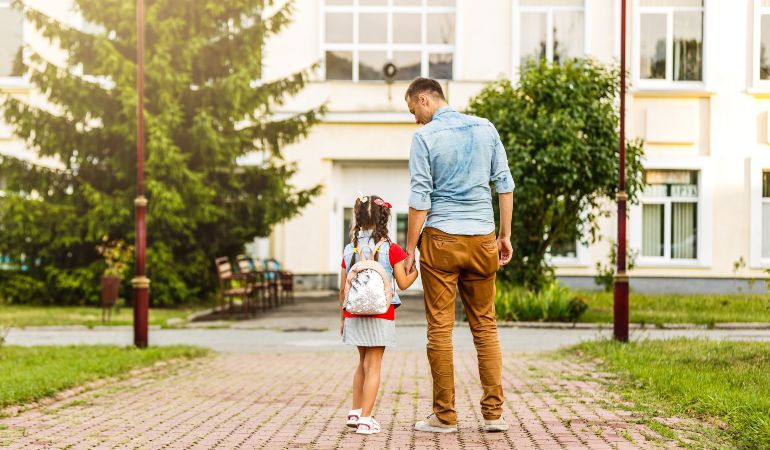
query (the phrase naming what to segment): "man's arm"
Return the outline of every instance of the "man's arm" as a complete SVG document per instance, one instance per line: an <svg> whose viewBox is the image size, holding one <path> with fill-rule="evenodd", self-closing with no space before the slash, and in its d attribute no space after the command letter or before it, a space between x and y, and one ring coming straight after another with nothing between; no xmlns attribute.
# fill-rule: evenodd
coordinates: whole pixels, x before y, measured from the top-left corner
<svg viewBox="0 0 770 450"><path fill-rule="evenodd" d="M513 196L512 192L498 194L499 207L500 213L500 224L498 236L498 248L500 255L500 266L507 264L512 259L512 246L510 241L511 235L511 227L513 211Z"/></svg>
<svg viewBox="0 0 770 450"><path fill-rule="evenodd" d="M496 142L491 166L490 177L495 186L498 196L500 215L500 226L498 232L498 247L500 258L500 266L507 264L512 259L512 246L510 241L511 235L511 228L513 209L513 192L515 184L509 168L507 154L496 130L492 126L493 137Z"/></svg>
<svg viewBox="0 0 770 450"><path fill-rule="evenodd" d="M428 211L424 210L418 210L413 208L409 208L408 219L408 231L406 248L407 254L413 254L415 251L419 237L427 215Z"/></svg>
<svg viewBox="0 0 770 450"><path fill-rule="evenodd" d="M412 141L409 164L410 176L410 189L408 223L408 233L406 246L407 256L405 263L406 273L410 274L414 268L415 256L415 251L420 234L431 206L431 195L433 191L433 181L428 150L424 142L419 135L415 134Z"/></svg>

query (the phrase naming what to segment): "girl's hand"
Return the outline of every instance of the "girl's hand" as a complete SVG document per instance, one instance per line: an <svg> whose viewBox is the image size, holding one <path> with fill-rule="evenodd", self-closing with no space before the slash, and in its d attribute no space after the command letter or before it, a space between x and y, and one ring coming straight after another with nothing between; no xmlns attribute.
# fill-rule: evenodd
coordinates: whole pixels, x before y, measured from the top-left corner
<svg viewBox="0 0 770 450"><path fill-rule="evenodd" d="M344 332L344 317L341 317L340 322L340 336L343 336Z"/></svg>
<svg viewBox="0 0 770 450"><path fill-rule="evenodd" d="M396 283L400 289L404 290L411 286L418 276L418 272L416 268L412 269L411 273L407 273L407 269L404 261L400 261L393 267L394 271L393 272Z"/></svg>

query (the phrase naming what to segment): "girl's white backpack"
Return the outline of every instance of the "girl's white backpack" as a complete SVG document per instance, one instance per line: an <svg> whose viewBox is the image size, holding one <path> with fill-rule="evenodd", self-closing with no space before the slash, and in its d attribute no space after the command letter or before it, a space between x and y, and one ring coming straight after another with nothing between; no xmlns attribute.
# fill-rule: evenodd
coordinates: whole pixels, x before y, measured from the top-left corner
<svg viewBox="0 0 770 450"><path fill-rule="evenodd" d="M394 294L389 281L389 277L380 263L374 260L374 256L385 241L384 238L371 250L369 260L365 255L362 247L357 253L361 256L360 261L352 265L347 275L344 293L344 309L353 314L360 315L375 315L384 314L389 308Z"/></svg>

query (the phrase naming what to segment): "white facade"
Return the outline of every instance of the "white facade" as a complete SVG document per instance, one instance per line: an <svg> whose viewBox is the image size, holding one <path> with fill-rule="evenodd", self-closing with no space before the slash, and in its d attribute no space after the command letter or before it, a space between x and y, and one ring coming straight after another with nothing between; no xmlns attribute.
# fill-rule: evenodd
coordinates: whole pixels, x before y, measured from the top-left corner
<svg viewBox="0 0 770 450"><path fill-rule="evenodd" d="M286 149L287 160L298 162L299 171L292 183L301 188L324 184L324 191L298 217L277 226L266 251L298 274L323 275L332 281L339 271L346 213L358 191L379 194L394 205L393 237L402 242L409 184L407 165L411 135L417 128L402 99L409 79L418 75L442 78L450 104L461 111L485 83L502 78L516 79L521 58L534 55L557 61L567 57L590 55L605 63L617 62L620 51L619 0L296 0L292 25L267 44L264 77L271 80L301 70L318 61L325 62L307 88L284 106L283 113L301 112L325 102L330 112L306 139ZM646 139L646 169L651 184L642 197L644 202L629 209L629 245L639 255L631 277L706 279L759 277L770 264L770 174L770 91L770 0L628 0L627 54L631 85L628 100L627 134ZM567 246L553 260L561 276L593 276L596 262L607 263L609 244L616 234L614 217L601 222L601 243ZM381 79L380 66L388 60L400 66L402 79L389 86ZM31 95L22 80L0 73L0 87L22 95ZM23 151L0 124L0 153ZM66 14L62 1L36 1L58 14ZM24 36L33 45L44 45L25 27ZM746 261L746 267L735 271L735 262ZM4 0L0 0L0 24L3 20ZM0 43L5 40L6 27L0 28ZM0 59L9 54L0 44Z"/></svg>

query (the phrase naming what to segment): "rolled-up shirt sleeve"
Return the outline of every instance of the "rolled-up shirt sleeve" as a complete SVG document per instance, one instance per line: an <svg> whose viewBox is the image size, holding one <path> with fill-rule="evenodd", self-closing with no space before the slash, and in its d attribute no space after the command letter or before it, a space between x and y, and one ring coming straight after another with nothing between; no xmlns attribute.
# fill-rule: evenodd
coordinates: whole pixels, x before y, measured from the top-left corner
<svg viewBox="0 0 770 450"><path fill-rule="evenodd" d="M410 155L409 165L411 185L410 186L409 207L418 210L431 210L431 196L433 189L433 182L428 151L424 142L416 133L412 141Z"/></svg>
<svg viewBox="0 0 770 450"><path fill-rule="evenodd" d="M507 154L496 130L492 127L495 141L496 141L492 157L491 171L490 176L491 181L495 184L496 191L499 193L506 193L513 192L515 185L508 163Z"/></svg>

